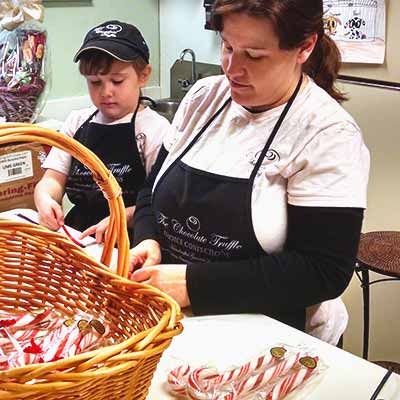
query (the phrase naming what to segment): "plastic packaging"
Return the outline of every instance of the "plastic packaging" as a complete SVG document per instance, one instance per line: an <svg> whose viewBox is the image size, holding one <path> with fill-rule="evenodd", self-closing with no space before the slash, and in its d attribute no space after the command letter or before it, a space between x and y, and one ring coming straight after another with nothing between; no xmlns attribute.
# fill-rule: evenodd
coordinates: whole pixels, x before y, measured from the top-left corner
<svg viewBox="0 0 400 400"><path fill-rule="evenodd" d="M185 364L180 365L169 372L167 379L167 386L171 394L179 398L188 398L196 400L243 400L247 399L268 400L280 400L294 390L299 390L310 383L312 379L326 370L326 366L318 356L314 355L312 351L285 345L272 346L268 351L256 358L248 361L241 365L225 371L219 371L212 367L206 366L196 367Z"/></svg>
<svg viewBox="0 0 400 400"><path fill-rule="evenodd" d="M50 308L21 314L0 315L0 371L31 364L55 361L73 356L77 354L113 344L114 340L110 337L109 327L101 317L94 317L88 314L79 314L71 318L66 318Z"/></svg>
<svg viewBox="0 0 400 400"><path fill-rule="evenodd" d="M0 11L0 116L8 122L34 122L42 109L48 92L50 80L49 55L46 31L41 23L43 19L43 7L40 0L7 0L1 2Z"/></svg>

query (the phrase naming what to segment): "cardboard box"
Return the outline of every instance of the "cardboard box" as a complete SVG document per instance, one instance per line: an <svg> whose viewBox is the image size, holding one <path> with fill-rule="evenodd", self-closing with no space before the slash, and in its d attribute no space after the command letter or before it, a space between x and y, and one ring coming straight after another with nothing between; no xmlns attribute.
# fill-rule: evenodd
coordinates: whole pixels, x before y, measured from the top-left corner
<svg viewBox="0 0 400 400"><path fill-rule="evenodd" d="M46 156L45 146L35 143L24 143L14 144L0 145L0 212L6 211L17 208L25 208L36 209L34 203L33 197L34 189L37 183L41 178L44 172L41 165Z"/></svg>

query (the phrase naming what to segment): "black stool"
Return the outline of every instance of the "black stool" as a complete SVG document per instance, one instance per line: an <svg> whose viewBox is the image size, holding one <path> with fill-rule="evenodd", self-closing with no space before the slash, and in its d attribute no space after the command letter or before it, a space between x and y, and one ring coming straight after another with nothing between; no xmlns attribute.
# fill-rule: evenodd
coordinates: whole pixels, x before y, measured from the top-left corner
<svg viewBox="0 0 400 400"><path fill-rule="evenodd" d="M369 232L361 235L357 258L356 271L357 275L361 282L361 286L363 291L364 326L363 339L363 358L368 360L369 334L369 315L370 293L369 286L375 283L396 280L400 280L400 232L394 231L378 231L374 232ZM391 278L380 279L370 282L369 277L369 270Z"/></svg>

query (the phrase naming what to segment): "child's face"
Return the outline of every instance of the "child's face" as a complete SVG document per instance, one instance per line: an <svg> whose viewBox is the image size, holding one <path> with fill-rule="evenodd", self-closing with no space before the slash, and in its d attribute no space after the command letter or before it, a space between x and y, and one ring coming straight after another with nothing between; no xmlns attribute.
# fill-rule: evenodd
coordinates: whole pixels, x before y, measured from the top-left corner
<svg viewBox="0 0 400 400"><path fill-rule="evenodd" d="M146 84L151 72L151 68L149 64L139 75L131 64L116 60L112 63L110 71L106 74L88 75L86 77L90 97L93 103L110 122L117 120L133 112L136 108L140 91Z"/></svg>

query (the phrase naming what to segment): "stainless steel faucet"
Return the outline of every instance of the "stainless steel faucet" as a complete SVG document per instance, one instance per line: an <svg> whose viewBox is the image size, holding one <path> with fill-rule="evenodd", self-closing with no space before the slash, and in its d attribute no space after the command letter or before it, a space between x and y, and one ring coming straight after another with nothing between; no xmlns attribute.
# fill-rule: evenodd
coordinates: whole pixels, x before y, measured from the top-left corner
<svg viewBox="0 0 400 400"><path fill-rule="evenodd" d="M178 82L181 87L182 91L188 91L193 85L196 81L197 80L196 67L196 58L195 53L192 49L188 48L182 51L180 55L180 62L183 62L184 58L185 58L186 54L190 54L191 58L192 67L191 70L191 78L190 80L186 79L178 79Z"/></svg>

